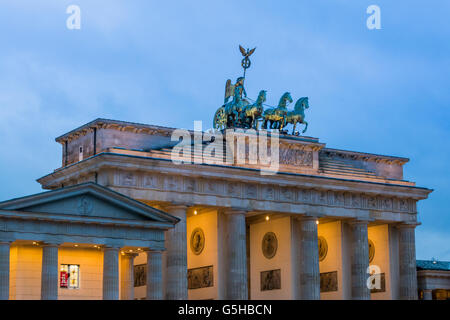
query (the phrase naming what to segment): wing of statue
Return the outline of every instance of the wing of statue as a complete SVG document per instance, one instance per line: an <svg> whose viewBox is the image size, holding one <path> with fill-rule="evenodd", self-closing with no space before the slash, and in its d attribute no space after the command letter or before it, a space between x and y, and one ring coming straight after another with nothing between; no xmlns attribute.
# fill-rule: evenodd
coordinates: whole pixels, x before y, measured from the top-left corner
<svg viewBox="0 0 450 320"><path fill-rule="evenodd" d="M231 80L229 78L226 82L225 90L225 94L224 103L228 103L227 102L229 98L229 97L233 96L234 92L234 85L231 84Z"/></svg>
<svg viewBox="0 0 450 320"><path fill-rule="evenodd" d="M257 47L253 48L253 49L249 51L248 56L251 56L254 52L256 48Z"/></svg>
<svg viewBox="0 0 450 320"><path fill-rule="evenodd" d="M240 45L239 46L240 51L245 58L246 55L247 54L245 49Z"/></svg>

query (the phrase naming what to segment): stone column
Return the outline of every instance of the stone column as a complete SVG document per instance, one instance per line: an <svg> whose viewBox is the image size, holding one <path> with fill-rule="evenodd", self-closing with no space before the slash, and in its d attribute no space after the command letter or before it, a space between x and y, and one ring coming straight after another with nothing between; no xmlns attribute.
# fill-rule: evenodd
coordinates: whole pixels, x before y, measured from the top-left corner
<svg viewBox="0 0 450 320"><path fill-rule="evenodd" d="M351 254L351 298L354 300L370 300L370 290L367 285L368 275L367 270L369 266L368 237L367 221L355 221L350 223L351 235L351 242L350 246Z"/></svg>
<svg viewBox="0 0 450 320"><path fill-rule="evenodd" d="M47 244L47 243L43 245L42 254L42 263L41 286L41 300L58 300L58 250L59 244Z"/></svg>
<svg viewBox="0 0 450 320"><path fill-rule="evenodd" d="M118 268L119 258L119 248L115 247L106 247L102 249L104 253L103 262L103 300L119 300L119 272Z"/></svg>
<svg viewBox="0 0 450 320"><path fill-rule="evenodd" d="M246 240L246 230L245 211L225 211L227 224L226 233L226 266L225 270L226 274L226 289L225 298L229 300L244 300L248 299L247 267Z"/></svg>
<svg viewBox="0 0 450 320"><path fill-rule="evenodd" d="M146 300L163 300L162 277L162 251L155 251L147 250L147 267L146 290Z"/></svg>
<svg viewBox="0 0 450 320"><path fill-rule="evenodd" d="M1 241L0 244L0 300L9 300L10 272L10 241Z"/></svg>
<svg viewBox="0 0 450 320"><path fill-rule="evenodd" d="M313 217L300 217L298 223L298 232L299 240L298 245L299 249L298 253L299 257L298 265L299 269L299 281L300 281L298 289L299 298L305 300L320 300L320 273L319 266L318 243L317 218Z"/></svg>
<svg viewBox="0 0 450 320"><path fill-rule="evenodd" d="M165 211L181 220L174 227L166 232L166 268L165 285L166 299L171 300L185 300L188 298L187 279L187 242L186 219L186 206L178 205L165 207Z"/></svg>
<svg viewBox="0 0 450 320"><path fill-rule="evenodd" d="M124 253L121 258L121 300L134 300L134 258L139 254L135 253Z"/></svg>
<svg viewBox="0 0 450 320"><path fill-rule="evenodd" d="M415 225L398 225L399 233L399 275L400 279L399 284L400 288L399 293L400 300L418 300L417 289L417 277L416 264L415 241Z"/></svg>

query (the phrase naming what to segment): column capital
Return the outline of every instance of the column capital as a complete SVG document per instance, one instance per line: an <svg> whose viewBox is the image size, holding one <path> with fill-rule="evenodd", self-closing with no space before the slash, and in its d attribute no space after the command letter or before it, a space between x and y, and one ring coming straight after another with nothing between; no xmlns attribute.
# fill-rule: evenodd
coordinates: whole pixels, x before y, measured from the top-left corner
<svg viewBox="0 0 450 320"><path fill-rule="evenodd" d="M162 249L155 249L149 248L145 248L144 247L143 252L150 253L162 253L166 251L166 248Z"/></svg>
<svg viewBox="0 0 450 320"><path fill-rule="evenodd" d="M40 246L45 247L58 247L64 242L58 241L40 241L42 242L38 242Z"/></svg>
<svg viewBox="0 0 450 320"><path fill-rule="evenodd" d="M121 246L117 245L105 245L100 248L104 251L112 250L116 250L119 251L121 248Z"/></svg>
<svg viewBox="0 0 450 320"><path fill-rule="evenodd" d="M138 253L123 252L120 254L124 257L128 258L132 259L130 258L134 258L139 255L138 254Z"/></svg>
<svg viewBox="0 0 450 320"><path fill-rule="evenodd" d="M400 223L395 226L398 229L415 229L418 225L422 224L417 222L415 223Z"/></svg>
<svg viewBox="0 0 450 320"><path fill-rule="evenodd" d="M297 215L299 216L295 216L296 219L300 221L319 221L317 220L321 217L317 215Z"/></svg>
<svg viewBox="0 0 450 320"><path fill-rule="evenodd" d="M361 225L365 225L367 226L371 220L367 219L360 219L356 218L354 219L348 220L347 223L352 226Z"/></svg>
<svg viewBox="0 0 450 320"><path fill-rule="evenodd" d="M246 215L247 211L242 209L227 208L222 210L221 211L225 214L230 215L234 215L241 214Z"/></svg>
<svg viewBox="0 0 450 320"><path fill-rule="evenodd" d="M171 204L163 206L164 210L186 210L190 207L188 205L182 204Z"/></svg>

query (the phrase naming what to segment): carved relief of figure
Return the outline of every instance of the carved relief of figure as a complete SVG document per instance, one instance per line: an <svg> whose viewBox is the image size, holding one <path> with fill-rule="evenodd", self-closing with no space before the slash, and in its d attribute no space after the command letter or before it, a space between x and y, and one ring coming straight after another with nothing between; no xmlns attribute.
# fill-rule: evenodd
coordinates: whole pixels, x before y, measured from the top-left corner
<svg viewBox="0 0 450 320"><path fill-rule="evenodd" d="M377 198L375 197L369 197L368 200L368 207L371 208L377 208Z"/></svg>
<svg viewBox="0 0 450 320"><path fill-rule="evenodd" d="M352 206L355 207L360 207L361 202L360 200L360 196L358 195L352 195Z"/></svg>

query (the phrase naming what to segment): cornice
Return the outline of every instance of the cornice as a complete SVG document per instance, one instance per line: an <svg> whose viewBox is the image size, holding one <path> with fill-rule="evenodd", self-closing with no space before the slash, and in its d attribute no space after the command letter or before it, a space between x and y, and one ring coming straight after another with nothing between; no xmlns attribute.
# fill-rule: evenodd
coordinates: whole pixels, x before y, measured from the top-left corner
<svg viewBox="0 0 450 320"><path fill-rule="evenodd" d="M88 133L93 131L94 128L101 129L114 129L120 131L130 132L137 133L144 133L154 135L171 136L172 132L177 128L164 127L160 126L143 124L137 123L114 120L99 118L92 121L66 133L56 138L55 141L59 143L63 144L67 141L73 140Z"/></svg>
<svg viewBox="0 0 450 320"><path fill-rule="evenodd" d="M403 165L409 161L409 159L402 157L390 156L375 154L360 152L346 150L342 150L329 148L323 148L321 151L321 156L335 156L346 159L358 160L367 161L371 161L379 163L382 162L388 164L392 164Z"/></svg>
<svg viewBox="0 0 450 320"><path fill-rule="evenodd" d="M127 220L110 218L82 216L74 215L31 212L0 209L0 219L9 219L28 220L45 221L56 222L73 223L93 225L92 224L111 226L117 226L134 228L159 229L167 230L173 227L173 224L168 222L147 221L135 220Z"/></svg>

